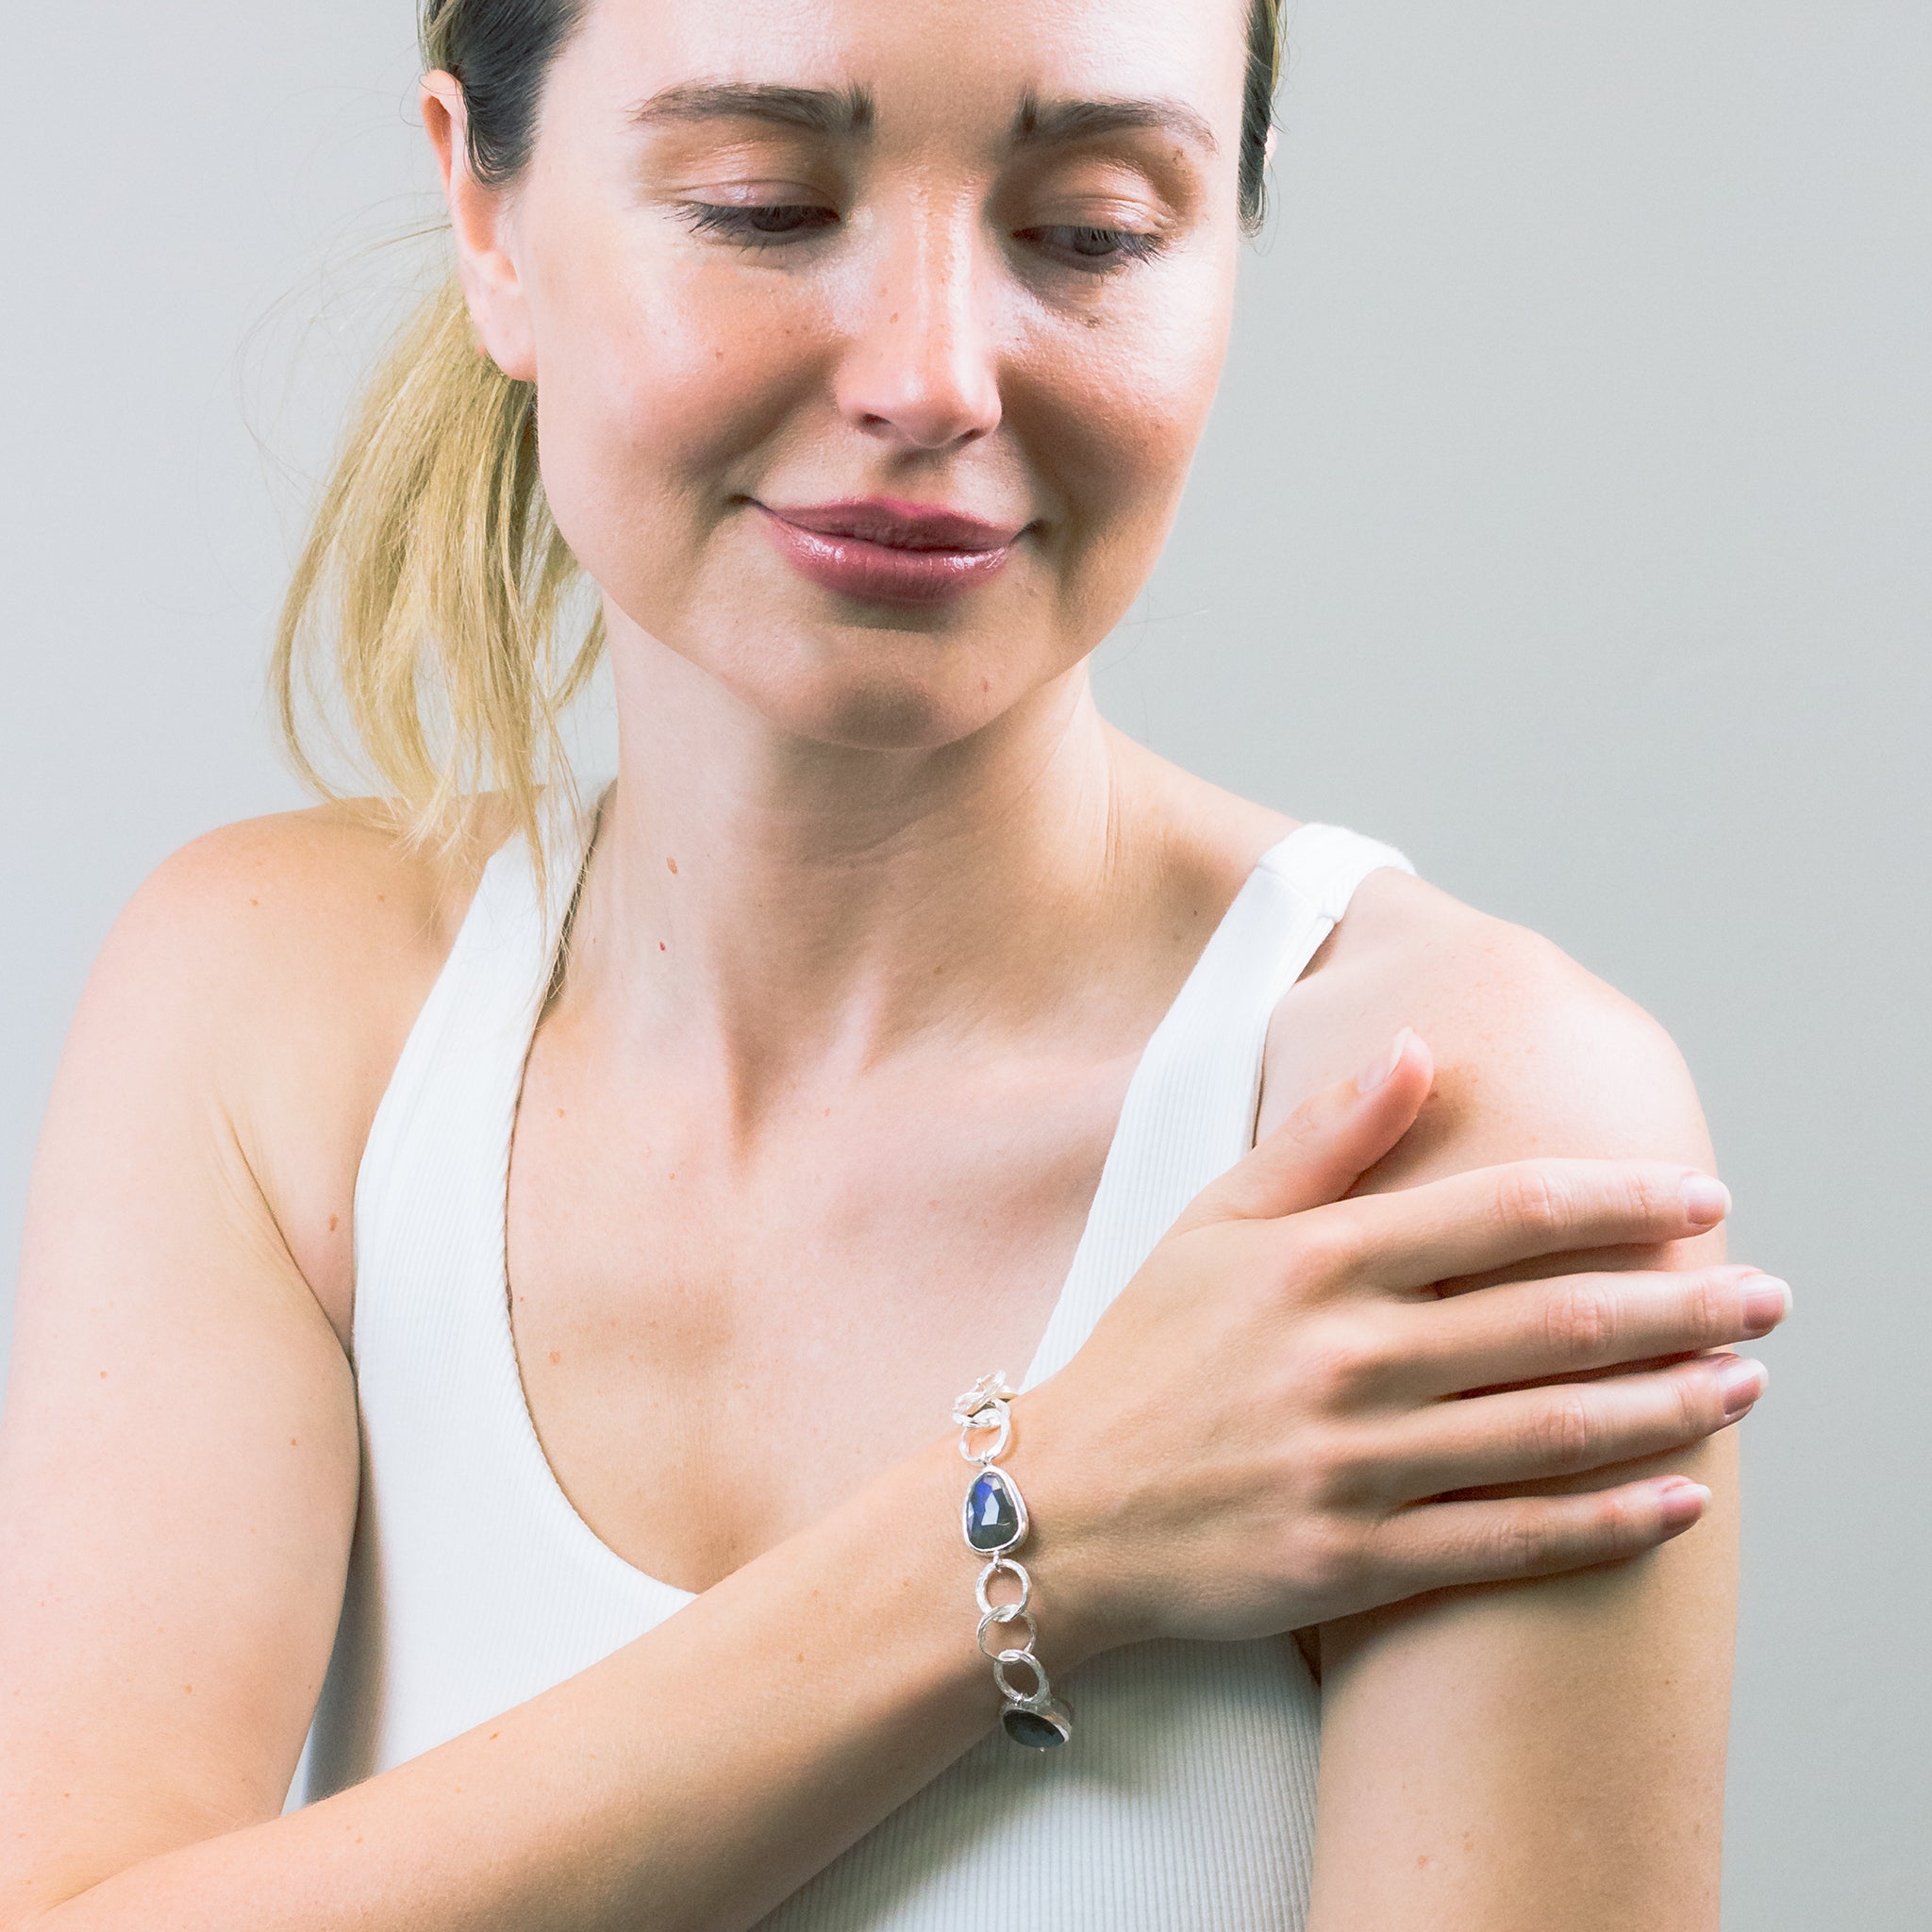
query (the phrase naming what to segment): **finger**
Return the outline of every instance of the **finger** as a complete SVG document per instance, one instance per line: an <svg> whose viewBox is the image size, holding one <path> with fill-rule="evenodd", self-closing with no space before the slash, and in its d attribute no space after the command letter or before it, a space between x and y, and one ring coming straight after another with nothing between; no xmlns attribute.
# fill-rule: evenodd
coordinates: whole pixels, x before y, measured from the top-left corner
<svg viewBox="0 0 1932 1932"><path fill-rule="evenodd" d="M1215 1221L1283 1216L1338 1200L1408 1131L1428 1094L1433 1079L1433 1060L1426 1044L1406 1028L1352 1081L1341 1082L1310 1097L1235 1167L1198 1195L1175 1224L1175 1231Z"/></svg>
<svg viewBox="0 0 1932 1932"><path fill-rule="evenodd" d="M1580 1274L1546 1280L1509 1284L1402 1311L1403 1339L1391 1368L1408 1391L1435 1395L1458 1393L1696 1353L1766 1336L1784 1321L1791 1305L1788 1285L1746 1265L1725 1265L1700 1270Z"/></svg>
<svg viewBox="0 0 1932 1932"><path fill-rule="evenodd" d="M1468 1172L1391 1193L1352 1198L1320 1208L1296 1228L1298 1241L1324 1228L1338 1264L1350 1282L1375 1281L1386 1287L1410 1291L1550 1255L1625 1245L1650 1246L1707 1232L1729 1212L1730 1196L1720 1181L1680 1164L1652 1161L1539 1158Z"/></svg>
<svg viewBox="0 0 1932 1932"><path fill-rule="evenodd" d="M1740 1420L1763 1391L1766 1374L1761 1363L1722 1352L1665 1370L1549 1388L1521 1390L1435 1404L1408 1414L1379 1438L1373 1471L1387 1502L1397 1505L1457 1491L1584 1474L1690 1445Z"/></svg>
<svg viewBox="0 0 1932 1932"><path fill-rule="evenodd" d="M1374 1533L1380 1554L1411 1595L1432 1589L1557 1574L1642 1554L1688 1529L1701 1518L1711 1498L1707 1488L1674 1474L1578 1495L1419 1504L1391 1519Z"/></svg>

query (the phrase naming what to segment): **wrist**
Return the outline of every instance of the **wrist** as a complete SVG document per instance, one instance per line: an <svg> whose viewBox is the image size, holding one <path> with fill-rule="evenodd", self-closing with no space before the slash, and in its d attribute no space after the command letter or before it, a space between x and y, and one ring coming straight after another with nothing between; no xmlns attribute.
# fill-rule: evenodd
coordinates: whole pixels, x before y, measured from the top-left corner
<svg viewBox="0 0 1932 1932"><path fill-rule="evenodd" d="M1022 1486L1029 1507L1029 1534L1023 1553L1034 1578L1035 1613L1040 1622L1041 1657L1057 1674L1101 1654L1159 1634L1126 1587L1119 1557L1129 1542L1118 1502L1096 1479L1094 1452L1046 1384L1025 1392L1012 1405L1013 1441L1005 1462Z"/></svg>

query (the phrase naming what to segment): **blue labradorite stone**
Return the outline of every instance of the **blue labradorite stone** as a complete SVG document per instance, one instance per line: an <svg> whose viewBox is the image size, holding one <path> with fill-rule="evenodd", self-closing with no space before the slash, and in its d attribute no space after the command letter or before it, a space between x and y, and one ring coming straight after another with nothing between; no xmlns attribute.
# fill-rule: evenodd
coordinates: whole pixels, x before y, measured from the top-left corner
<svg viewBox="0 0 1932 1932"><path fill-rule="evenodd" d="M1019 1540L1021 1524L1019 1497L1008 1478L997 1469L987 1468L969 1491L965 1512L965 1539L974 1549L987 1553L996 1553L1013 1547Z"/></svg>
<svg viewBox="0 0 1932 1932"><path fill-rule="evenodd" d="M1046 1717L1022 1708L1010 1707L1003 1713L1002 1721L1008 1737L1015 1742L1036 1750L1058 1748L1068 1740L1065 1732Z"/></svg>

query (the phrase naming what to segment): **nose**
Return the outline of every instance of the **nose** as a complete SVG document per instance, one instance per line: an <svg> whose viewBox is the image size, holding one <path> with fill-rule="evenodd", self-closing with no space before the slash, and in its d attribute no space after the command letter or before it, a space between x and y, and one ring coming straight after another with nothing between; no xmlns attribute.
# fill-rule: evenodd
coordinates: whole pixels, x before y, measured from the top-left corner
<svg viewBox="0 0 1932 1932"><path fill-rule="evenodd" d="M945 451L983 438L998 426L1002 410L998 367L987 317L989 264L974 212L926 204L888 218L888 243L875 262L876 274L838 373L838 403L842 413L868 435L927 451Z"/></svg>

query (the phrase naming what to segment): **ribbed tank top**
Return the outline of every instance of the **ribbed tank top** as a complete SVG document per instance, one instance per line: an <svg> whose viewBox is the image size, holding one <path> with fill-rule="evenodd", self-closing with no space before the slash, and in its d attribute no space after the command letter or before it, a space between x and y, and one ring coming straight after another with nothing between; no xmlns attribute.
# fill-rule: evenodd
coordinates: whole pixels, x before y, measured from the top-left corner
<svg viewBox="0 0 1932 1932"><path fill-rule="evenodd" d="M353 1358L363 1441L360 1499L340 1627L306 1755L309 1801L432 1748L578 1673L652 1629L692 1598L619 1557L575 1511L544 1457L523 1391L510 1324L504 1234L510 1140L525 1058L546 997L594 825L594 807L547 821L550 893L540 896L526 843L515 835L493 854L374 1117L355 1188ZM1073 1742L1051 1754L1022 1751L994 1731L770 1914L770 1932L981 1932L992 1905L1004 1932L1197 1932L1303 1927L1308 1894L1319 1725L1319 1695L1299 1650L1287 1637L1226 1644L1159 1641L1104 1654L1070 1674L1061 1688L1079 1714ZM1188 1202L1252 1146L1268 1022L1373 869L1410 866L1396 851L1332 825L1305 824L1261 856L1138 1060L1074 1261L1022 1388L1061 1368Z"/></svg>

